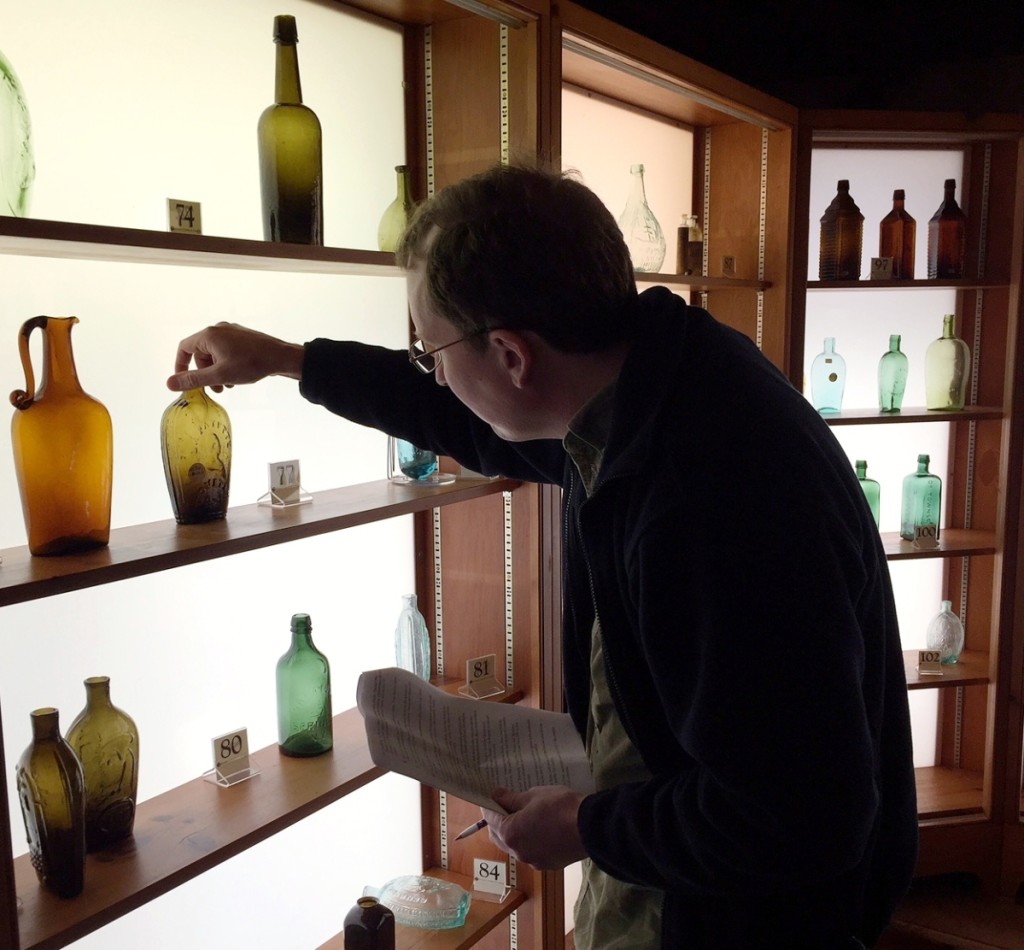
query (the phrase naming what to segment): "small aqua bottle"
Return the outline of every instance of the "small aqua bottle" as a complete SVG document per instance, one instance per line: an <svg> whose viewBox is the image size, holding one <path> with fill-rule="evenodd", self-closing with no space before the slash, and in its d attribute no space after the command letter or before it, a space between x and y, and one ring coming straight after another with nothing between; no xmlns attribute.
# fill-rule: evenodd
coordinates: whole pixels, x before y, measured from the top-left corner
<svg viewBox="0 0 1024 950"><path fill-rule="evenodd" d="M825 337L823 351L815 357L811 367L811 386L812 404L821 413L838 413L841 409L846 377L846 364L844 359L835 349L835 337Z"/></svg>
<svg viewBox="0 0 1024 950"><path fill-rule="evenodd" d="M907 382L909 365L907 357L900 349L901 335L894 334L889 337L889 348L880 359L878 369L879 407L882 413L891 413L900 412Z"/></svg>
<svg viewBox="0 0 1024 950"><path fill-rule="evenodd" d="M917 539L919 528L933 528L936 541L939 537L939 523L941 508L941 479L928 471L930 456L922 453L918 458L917 470L904 477L902 485L901 526L901 538L912 541Z"/></svg>
<svg viewBox="0 0 1024 950"><path fill-rule="evenodd" d="M872 513L877 528L880 521L880 484L875 480L867 477L867 462L863 460L856 460L855 467L858 479Z"/></svg>

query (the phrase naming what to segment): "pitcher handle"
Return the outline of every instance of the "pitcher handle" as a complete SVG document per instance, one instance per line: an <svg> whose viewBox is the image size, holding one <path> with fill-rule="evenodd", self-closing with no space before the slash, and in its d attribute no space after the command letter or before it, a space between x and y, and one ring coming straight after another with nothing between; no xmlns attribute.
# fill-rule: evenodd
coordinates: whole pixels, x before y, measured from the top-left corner
<svg viewBox="0 0 1024 950"><path fill-rule="evenodd" d="M26 391L16 390L11 393L10 398L11 403L16 409L23 410L27 409L34 402L35 385L34 376L29 349L29 338L32 331L37 328L45 329L49 316L37 316L30 319L23 324L19 334L19 351L26 379Z"/></svg>

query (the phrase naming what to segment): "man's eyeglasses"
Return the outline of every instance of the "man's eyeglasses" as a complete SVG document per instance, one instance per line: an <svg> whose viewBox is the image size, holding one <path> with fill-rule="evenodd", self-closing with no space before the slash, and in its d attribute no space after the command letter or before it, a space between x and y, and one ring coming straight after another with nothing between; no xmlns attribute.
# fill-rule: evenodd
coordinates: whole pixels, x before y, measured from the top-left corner
<svg viewBox="0 0 1024 950"><path fill-rule="evenodd" d="M420 340L413 340L408 349L409 361L415 365L422 373L429 374L435 371L440 362L440 358L436 354L449 347L499 328L493 327L482 327L456 340L449 343L428 351Z"/></svg>

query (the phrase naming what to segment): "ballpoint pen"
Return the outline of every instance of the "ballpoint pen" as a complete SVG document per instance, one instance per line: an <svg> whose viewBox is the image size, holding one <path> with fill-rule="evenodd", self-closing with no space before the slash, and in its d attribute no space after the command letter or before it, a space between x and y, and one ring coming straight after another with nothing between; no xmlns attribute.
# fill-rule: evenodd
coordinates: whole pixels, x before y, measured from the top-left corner
<svg viewBox="0 0 1024 950"><path fill-rule="evenodd" d="M480 819L472 825L466 828L456 836L455 840L458 841L470 836L487 826L487 819Z"/></svg>

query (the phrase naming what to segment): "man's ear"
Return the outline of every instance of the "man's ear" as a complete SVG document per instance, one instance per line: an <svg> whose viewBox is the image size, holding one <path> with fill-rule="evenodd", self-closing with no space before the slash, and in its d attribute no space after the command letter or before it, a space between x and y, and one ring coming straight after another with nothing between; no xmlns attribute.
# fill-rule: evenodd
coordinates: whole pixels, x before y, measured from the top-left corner
<svg viewBox="0 0 1024 950"><path fill-rule="evenodd" d="M490 333L491 344L494 348L499 364L506 373L513 386L521 390L529 381L533 372L535 357L532 341L523 334L512 330L495 330Z"/></svg>

